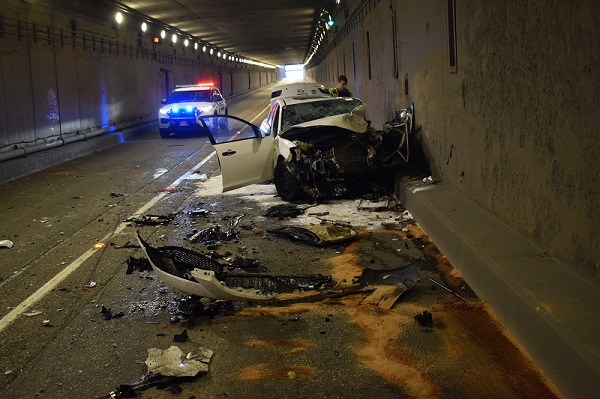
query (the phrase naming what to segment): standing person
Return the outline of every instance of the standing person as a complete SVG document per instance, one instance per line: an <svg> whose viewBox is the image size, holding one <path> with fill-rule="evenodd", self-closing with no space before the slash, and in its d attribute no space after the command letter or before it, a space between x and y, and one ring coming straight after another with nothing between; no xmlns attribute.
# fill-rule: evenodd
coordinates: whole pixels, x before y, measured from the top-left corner
<svg viewBox="0 0 600 399"><path fill-rule="evenodd" d="M337 87L329 89L329 92L335 97L351 97L353 96L351 92L346 88L347 84L347 77L344 75L340 75L338 78L337 83Z"/></svg>

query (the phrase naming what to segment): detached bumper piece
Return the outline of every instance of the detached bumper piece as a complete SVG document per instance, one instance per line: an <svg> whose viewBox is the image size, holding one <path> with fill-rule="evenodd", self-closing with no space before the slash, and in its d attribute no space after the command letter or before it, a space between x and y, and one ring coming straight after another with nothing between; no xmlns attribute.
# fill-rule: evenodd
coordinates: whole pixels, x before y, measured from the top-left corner
<svg viewBox="0 0 600 399"><path fill-rule="evenodd" d="M261 301L267 301L279 294L284 293L332 288L335 284L331 277L319 275L309 276L281 276L254 274L233 274L225 272L222 265L208 257L191 250L180 247L167 247L153 248L142 239L138 232L137 237L153 269L162 280L177 289L192 295L222 300L248 302Z"/></svg>

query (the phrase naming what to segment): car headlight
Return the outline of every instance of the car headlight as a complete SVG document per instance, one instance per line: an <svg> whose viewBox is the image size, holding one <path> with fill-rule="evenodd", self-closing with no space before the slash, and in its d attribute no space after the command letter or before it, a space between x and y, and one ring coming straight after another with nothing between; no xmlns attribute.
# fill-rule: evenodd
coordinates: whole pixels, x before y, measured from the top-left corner
<svg viewBox="0 0 600 399"><path fill-rule="evenodd" d="M169 109L165 108L161 108L159 111L159 115L162 116L168 116L169 114Z"/></svg>
<svg viewBox="0 0 600 399"><path fill-rule="evenodd" d="M210 104L199 109L199 114L206 113L210 113L212 109L212 107Z"/></svg>

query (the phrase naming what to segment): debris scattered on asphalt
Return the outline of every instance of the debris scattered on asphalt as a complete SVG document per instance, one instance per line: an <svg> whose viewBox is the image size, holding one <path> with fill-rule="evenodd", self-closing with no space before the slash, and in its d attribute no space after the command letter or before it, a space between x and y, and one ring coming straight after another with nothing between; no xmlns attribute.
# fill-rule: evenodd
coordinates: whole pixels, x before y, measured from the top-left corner
<svg viewBox="0 0 600 399"><path fill-rule="evenodd" d="M33 311L24 313L22 314L27 317L33 317L42 314L43 312L39 310L35 310L37 311Z"/></svg>
<svg viewBox="0 0 600 399"><path fill-rule="evenodd" d="M414 318L419 324L425 327L432 327L433 325L433 319L432 315L429 311L425 310L421 314L417 314Z"/></svg>
<svg viewBox="0 0 600 399"><path fill-rule="evenodd" d="M457 293L451 290L442 284L426 276L423 276L433 283L438 286L451 293L460 299L466 302L468 302L468 300Z"/></svg>
<svg viewBox="0 0 600 399"><path fill-rule="evenodd" d="M0 240L0 248L7 248L9 249L13 247L14 243L10 240Z"/></svg>
<svg viewBox="0 0 600 399"><path fill-rule="evenodd" d="M129 217L124 221L129 222L133 222L139 225L162 225L167 224L175 218L172 214L162 215L146 214L148 215L134 216Z"/></svg>
<svg viewBox="0 0 600 399"><path fill-rule="evenodd" d="M110 320L110 319L123 317L125 315L124 312L118 312L114 314L112 313L111 308L106 308L103 304L102 306L101 313L103 316L105 320Z"/></svg>
<svg viewBox="0 0 600 399"><path fill-rule="evenodd" d="M47 319L42 321L42 325L45 327L53 327L53 325L49 319Z"/></svg>
<svg viewBox="0 0 600 399"><path fill-rule="evenodd" d="M357 235L356 231L348 227L336 224L329 224L294 226L285 226L269 230L266 230L270 233L306 242L312 245L321 246L347 241L352 239Z"/></svg>
<svg viewBox="0 0 600 399"><path fill-rule="evenodd" d="M179 334L175 334L174 337L173 341L181 343L181 342L185 342L188 340L188 336L187 329L185 329Z"/></svg>
<svg viewBox="0 0 600 399"><path fill-rule="evenodd" d="M97 284L97 282L93 281L92 281L88 284L83 286L86 288L92 288L96 286Z"/></svg>

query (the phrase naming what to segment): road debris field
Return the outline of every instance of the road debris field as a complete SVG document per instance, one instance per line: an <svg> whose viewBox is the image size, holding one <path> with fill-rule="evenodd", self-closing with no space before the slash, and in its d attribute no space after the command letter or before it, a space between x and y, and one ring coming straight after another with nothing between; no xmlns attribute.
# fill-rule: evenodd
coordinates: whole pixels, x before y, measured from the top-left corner
<svg viewBox="0 0 600 399"><path fill-rule="evenodd" d="M150 209L134 215L115 214L122 226L89 261L94 265L66 278L42 300L19 314L18 320L2 331L1 396L19 398L125 398L243 398L378 398L561 397L556 390L498 321L490 307L477 296L411 216L393 196L327 200L321 203L288 203L279 198L273 184L259 184L222 194L219 174L193 180L181 190L164 189L165 196ZM33 272L26 277L34 282Z"/></svg>

